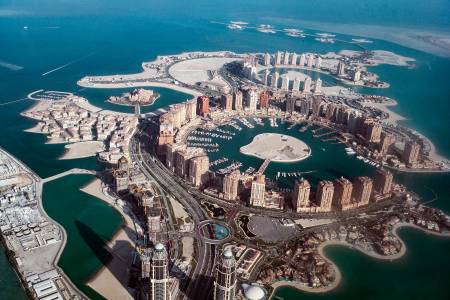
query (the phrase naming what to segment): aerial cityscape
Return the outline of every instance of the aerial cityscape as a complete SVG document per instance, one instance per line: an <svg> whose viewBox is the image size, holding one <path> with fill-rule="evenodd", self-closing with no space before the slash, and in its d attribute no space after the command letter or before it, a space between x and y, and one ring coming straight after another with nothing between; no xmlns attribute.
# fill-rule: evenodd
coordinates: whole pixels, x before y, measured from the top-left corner
<svg viewBox="0 0 450 300"><path fill-rule="evenodd" d="M114 6L119 0L102 4L112 10L91 15L78 3L71 12L45 1L43 15L32 19L35 7L12 3L0 8L0 30L12 46L0 51L0 72L6 80L0 86L0 110L5 126L0 135L0 233L4 260L0 260L1 299L216 299L346 299L449 299L448 270L450 266L450 155L448 109L450 94L446 80L450 74L450 46L446 34L423 30L397 39L387 34L385 39L368 29L361 31L343 26L327 26L326 19L305 18L305 23L288 14L259 15L265 5L235 3L239 13L224 5L224 16L211 15L202 0L191 8L205 16L185 23L186 11L166 16L166 10L176 11L176 3L157 3L161 20L142 12L132 16ZM292 2L294 11L314 8ZM7 50L23 46L21 58ZM49 36L60 35L61 42L48 42ZM84 22L93 28L87 31L78 26ZM257 17L244 13L250 6ZM146 41L133 42L141 34ZM27 45L28 38L39 45Z"/></svg>

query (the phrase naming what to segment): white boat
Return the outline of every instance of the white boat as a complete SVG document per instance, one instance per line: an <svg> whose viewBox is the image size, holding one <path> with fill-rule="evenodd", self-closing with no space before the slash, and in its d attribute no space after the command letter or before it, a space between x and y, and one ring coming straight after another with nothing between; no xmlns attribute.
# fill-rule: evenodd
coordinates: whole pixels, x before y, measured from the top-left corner
<svg viewBox="0 0 450 300"><path fill-rule="evenodd" d="M230 24L243 25L248 25L248 22L240 21L230 21Z"/></svg>
<svg viewBox="0 0 450 300"><path fill-rule="evenodd" d="M335 43L335 40L331 38L315 38L315 40L323 43Z"/></svg>
<svg viewBox="0 0 450 300"><path fill-rule="evenodd" d="M240 25L232 23L232 24L227 25L227 28L234 30L240 30L244 29L244 27Z"/></svg>
<svg viewBox="0 0 450 300"><path fill-rule="evenodd" d="M372 42L371 40L363 39L358 39L352 38L352 41L356 43L372 43Z"/></svg>
<svg viewBox="0 0 450 300"><path fill-rule="evenodd" d="M262 24L256 29L260 32L267 33L274 33L272 34L276 33L276 32L273 26L264 24Z"/></svg>
<svg viewBox="0 0 450 300"><path fill-rule="evenodd" d="M289 33L291 32L285 34L288 36L299 38L304 38L307 36L301 33Z"/></svg>
<svg viewBox="0 0 450 300"><path fill-rule="evenodd" d="M303 30L292 28L286 28L282 30L288 33L302 33L303 31Z"/></svg>
<svg viewBox="0 0 450 300"><path fill-rule="evenodd" d="M337 36L335 34L325 33L316 33L316 37L317 36L324 38L329 38Z"/></svg>

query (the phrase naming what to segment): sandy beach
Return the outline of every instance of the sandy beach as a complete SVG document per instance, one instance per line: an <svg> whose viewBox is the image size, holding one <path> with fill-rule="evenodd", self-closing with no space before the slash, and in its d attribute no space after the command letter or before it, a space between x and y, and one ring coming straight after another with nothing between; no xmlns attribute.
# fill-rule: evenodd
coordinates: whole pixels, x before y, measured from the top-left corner
<svg viewBox="0 0 450 300"><path fill-rule="evenodd" d="M43 133L42 130L41 125L37 124L34 127L24 130L25 132L34 133Z"/></svg>
<svg viewBox="0 0 450 300"><path fill-rule="evenodd" d="M428 142L430 146L429 157L433 160L439 162L443 162L448 165L450 165L450 162L448 158L438 154L435 146L427 137L423 135L418 132L415 133L419 135Z"/></svg>
<svg viewBox="0 0 450 300"><path fill-rule="evenodd" d="M61 160L76 159L94 156L99 152L104 149L104 143L101 141L87 141L83 142L73 143L65 145L65 152L59 159Z"/></svg>
<svg viewBox="0 0 450 300"><path fill-rule="evenodd" d="M115 207L121 214L124 220L123 226L116 234L107 245L109 251L112 255L112 260L105 266L100 269L86 284L107 299L133 299L132 295L127 289L129 274L129 267L131 264L134 242L130 235L134 235L134 226L131 218L113 203L114 200L103 193L100 179L97 178L80 190L84 192L100 199Z"/></svg>
<svg viewBox="0 0 450 300"><path fill-rule="evenodd" d="M397 105L396 101L393 100L389 103L361 103L362 105L376 108L380 110L389 114L389 117L383 121L389 124L397 125L399 121L403 121L408 119L390 109L389 108ZM439 162L443 162L449 166L449 159L437 153L435 145L427 137L417 131L416 134L421 136L425 140L429 143L430 147L429 156L433 161Z"/></svg>

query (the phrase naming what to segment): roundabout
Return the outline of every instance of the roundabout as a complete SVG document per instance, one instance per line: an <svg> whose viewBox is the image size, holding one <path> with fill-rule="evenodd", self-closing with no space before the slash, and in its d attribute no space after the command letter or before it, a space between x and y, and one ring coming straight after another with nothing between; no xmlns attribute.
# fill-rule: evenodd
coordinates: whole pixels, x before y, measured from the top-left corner
<svg viewBox="0 0 450 300"><path fill-rule="evenodd" d="M220 244L228 240L232 236L232 231L230 227L224 223L210 220L205 220L207 221L200 222L198 226L198 232L201 237L205 243L212 244Z"/></svg>

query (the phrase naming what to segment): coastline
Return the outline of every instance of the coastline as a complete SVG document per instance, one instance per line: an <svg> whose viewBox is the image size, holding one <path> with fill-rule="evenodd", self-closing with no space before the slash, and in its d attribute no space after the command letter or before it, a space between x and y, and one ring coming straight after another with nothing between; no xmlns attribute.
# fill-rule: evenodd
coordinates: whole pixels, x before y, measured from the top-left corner
<svg viewBox="0 0 450 300"><path fill-rule="evenodd" d="M398 113L397 113L390 109L390 107L394 107L398 105L397 101L393 100L391 102L387 103L374 103L376 102L360 103L365 107L372 107L380 110L388 114L390 116L386 119L382 120L384 122L388 124L397 125L399 121L402 121L409 120L400 114Z"/></svg>
<svg viewBox="0 0 450 300"><path fill-rule="evenodd" d="M57 159L61 160L66 160L77 159L95 156L96 154L104 149L104 145L103 141L84 141L80 142L72 143L65 145L65 151L62 156Z"/></svg>
<svg viewBox="0 0 450 300"><path fill-rule="evenodd" d="M285 163L289 163L298 162L307 159L311 154L311 149L306 143L299 139L293 137L287 134L266 133L262 133L255 136L252 141L248 144L240 147L239 152L245 155L255 157L262 160L268 160L272 162ZM297 157L291 158L284 158L278 157L283 149L277 149L275 155L268 156L274 153L267 153L266 149L269 149L269 144L276 142L277 137L281 139L286 138L288 143L287 146L295 149L301 153L295 153ZM300 151L296 148L302 148ZM302 153L307 151L307 154Z"/></svg>
<svg viewBox="0 0 450 300"><path fill-rule="evenodd" d="M341 23L304 21L293 19L280 19L276 17L263 18L268 22L281 22L285 24L299 26L313 30L328 31L336 33L355 36L359 36L372 39L378 39L382 40L406 47L443 57L450 57L450 52L448 46L448 32L437 30L418 30L417 28L399 27L363 24Z"/></svg>
<svg viewBox="0 0 450 300"><path fill-rule="evenodd" d="M318 249L318 253L329 263L330 263L335 271L336 276L334 281L330 285L323 287L317 288L313 288L305 285L298 282L292 281L278 281L270 285L274 288L273 289L271 294L269 297L270 300L276 292L277 288L281 287L286 286L300 290L305 292L314 293L325 293L333 290L337 288L342 280L342 275L337 265L326 256L323 251L326 246L331 245L335 245L336 242L340 245L338 241L327 241L319 245Z"/></svg>
<svg viewBox="0 0 450 300"><path fill-rule="evenodd" d="M56 254L53 258L51 264L58 272L70 291L82 297L82 299L88 299L88 297L76 286L65 272L59 265L58 263L67 243L67 238L68 234L64 227L59 223L48 215L44 208L42 193L44 187L44 183L43 179L23 162L2 148L0 146L0 152L2 152L9 157L25 171L32 177L36 190L37 206L39 213L51 223L53 223L61 232L61 241ZM29 291L26 287L22 272L18 269L18 265L10 263L12 266L16 274L19 275L19 279L26 293ZM7 246L5 244L5 249L9 250Z"/></svg>
<svg viewBox="0 0 450 300"><path fill-rule="evenodd" d="M273 290L269 298L270 300L275 295L277 288L286 286L306 292L315 293L325 293L336 289L339 285L342 279L342 275L336 264L326 256L324 249L328 246L342 246L359 252L372 258L387 261L393 261L402 258L407 252L407 246L398 234L398 230L402 228L412 228L417 229L426 234L442 237L450 237L450 233L444 233L432 232L414 224L401 222L396 224L392 228L392 234L401 242L401 250L396 254L385 256L374 252L370 252L343 241L337 240L332 240L326 241L320 244L317 249L318 253L328 262L332 265L336 273L336 278L329 286L318 288L312 288L298 282L292 281L278 281L271 284Z"/></svg>
<svg viewBox="0 0 450 300"><path fill-rule="evenodd" d="M192 95L193 97L197 97L202 95L201 93L196 91L196 90L174 84L170 83L156 82L147 81L137 82L128 82L118 83L120 82L112 83L96 83L86 82L82 79L77 82L77 86L88 88L94 88L111 89L120 88L143 87L158 87L170 89L184 93Z"/></svg>
<svg viewBox="0 0 450 300"><path fill-rule="evenodd" d="M399 113L397 113L390 109L390 107L394 107L398 105L398 101L393 100L388 103L360 103L365 107L372 107L380 110L384 112L389 114L389 117L381 121L392 125L399 125L399 121L407 121L408 119ZM415 130L415 134L419 135L422 139L426 140L429 145L430 145L429 156L430 159L437 162L444 162L449 165L449 160L447 157L440 155L437 151L436 147L432 141L427 137L419 132ZM404 172L427 173L446 172L450 172L450 170L415 170L411 169L399 170L396 168L392 168L398 171Z"/></svg>
<svg viewBox="0 0 450 300"><path fill-rule="evenodd" d="M133 107L137 104L127 103L116 102L109 100L111 99L107 99L106 102L117 105L125 106L129 107ZM142 107L146 107L151 106L156 102L156 100L160 98L160 94L159 94L150 102L152 103L144 104L138 104Z"/></svg>
<svg viewBox="0 0 450 300"><path fill-rule="evenodd" d="M132 258L131 255L134 248L134 242L130 234L132 233L136 234L133 221L123 210L118 208L114 201L115 199L104 194L102 190L101 179L96 178L79 190L94 197L105 202L111 206L121 214L123 221L122 225L106 245L108 250L112 256L112 259L93 274L85 284L107 299L133 299L132 294L127 288L129 276L129 266Z"/></svg>

